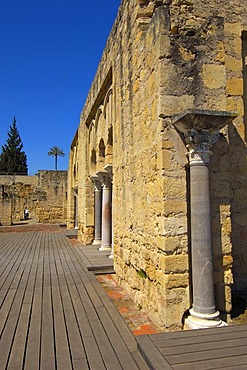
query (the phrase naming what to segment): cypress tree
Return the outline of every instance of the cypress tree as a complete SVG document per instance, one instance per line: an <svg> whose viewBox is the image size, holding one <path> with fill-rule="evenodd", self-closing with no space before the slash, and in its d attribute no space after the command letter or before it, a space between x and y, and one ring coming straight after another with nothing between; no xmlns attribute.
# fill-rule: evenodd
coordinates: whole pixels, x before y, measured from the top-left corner
<svg viewBox="0 0 247 370"><path fill-rule="evenodd" d="M22 142L16 123L16 119L14 116L12 124L8 133L8 137L5 144L2 147L2 152L0 155L0 173L5 173L28 174L27 160L27 156L23 150L23 146Z"/></svg>

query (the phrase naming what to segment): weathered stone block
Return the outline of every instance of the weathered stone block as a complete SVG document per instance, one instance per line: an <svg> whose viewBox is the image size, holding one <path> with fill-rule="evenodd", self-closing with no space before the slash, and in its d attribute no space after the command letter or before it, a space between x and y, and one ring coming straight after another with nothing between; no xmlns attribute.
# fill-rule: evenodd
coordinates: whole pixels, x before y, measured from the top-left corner
<svg viewBox="0 0 247 370"><path fill-rule="evenodd" d="M188 270L188 256L186 255L175 255L169 256L161 255L160 258L160 263L159 265L161 270L165 272L165 274L172 273L186 273Z"/></svg>

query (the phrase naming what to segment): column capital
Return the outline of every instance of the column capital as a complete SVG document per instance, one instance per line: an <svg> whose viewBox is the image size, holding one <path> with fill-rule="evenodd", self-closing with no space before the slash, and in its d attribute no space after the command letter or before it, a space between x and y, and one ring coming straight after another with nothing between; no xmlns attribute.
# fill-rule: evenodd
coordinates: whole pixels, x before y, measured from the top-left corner
<svg viewBox="0 0 247 370"><path fill-rule="evenodd" d="M97 191L101 191L102 187L102 184L100 180L99 176L95 175L91 175L90 178L94 185L96 191L99 190Z"/></svg>
<svg viewBox="0 0 247 370"><path fill-rule="evenodd" d="M72 188L76 196L78 196L78 186L76 186Z"/></svg>
<svg viewBox="0 0 247 370"><path fill-rule="evenodd" d="M110 188L111 184L111 177L108 171L104 170L100 171L99 171L95 174L98 176L101 183L104 189L105 188Z"/></svg>
<svg viewBox="0 0 247 370"><path fill-rule="evenodd" d="M237 116L235 112L202 110L196 109L189 109L178 115L174 115L172 118L172 123L179 132L183 134L188 152L187 154L189 159L190 165L205 165L209 163L210 157L212 155L211 148L218 140L220 136L220 130Z"/></svg>
<svg viewBox="0 0 247 370"><path fill-rule="evenodd" d="M192 129L184 133L185 142L188 150L187 157L188 155L190 165L208 164L210 160L210 156L212 155L212 151L210 150L213 144L217 142L220 136L219 131L208 130L204 130L198 131L196 129Z"/></svg>
<svg viewBox="0 0 247 370"><path fill-rule="evenodd" d="M104 166L104 170L107 171L111 179L113 178L113 165L112 164L108 164Z"/></svg>

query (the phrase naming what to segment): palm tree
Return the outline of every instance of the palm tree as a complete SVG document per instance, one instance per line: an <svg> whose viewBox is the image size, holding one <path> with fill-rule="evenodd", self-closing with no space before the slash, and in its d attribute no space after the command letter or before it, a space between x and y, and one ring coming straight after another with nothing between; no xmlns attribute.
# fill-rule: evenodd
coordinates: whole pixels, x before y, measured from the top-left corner
<svg viewBox="0 0 247 370"><path fill-rule="evenodd" d="M55 158L55 170L57 170L57 157L60 156L64 157L65 155L62 149L61 149L56 146L55 146L51 148L48 153L48 156L54 156Z"/></svg>

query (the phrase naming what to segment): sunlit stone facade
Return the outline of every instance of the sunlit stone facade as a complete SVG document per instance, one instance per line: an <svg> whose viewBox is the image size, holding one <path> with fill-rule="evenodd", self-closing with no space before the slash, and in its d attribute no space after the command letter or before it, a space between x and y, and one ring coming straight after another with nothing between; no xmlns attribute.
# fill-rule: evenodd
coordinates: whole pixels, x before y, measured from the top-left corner
<svg viewBox="0 0 247 370"><path fill-rule="evenodd" d="M246 164L247 84L246 66L247 62L247 19L245 3L238 1L172 1L123 0L104 51L80 118L80 124L71 146L68 193L68 226L78 228L79 238L84 244L102 243L99 227L99 217L106 217L108 224L101 224L108 230L106 248L113 249L116 276L138 305L149 312L151 317L170 330L182 328L184 315L193 305L192 273L193 269L191 233L191 215L190 150L185 137L174 124L174 116L190 110L211 111L211 116L198 131L208 130L216 114L230 115L231 119L218 129L217 140L210 148L210 161L206 163L210 191L208 205L210 209L208 234L212 257L210 295L215 301L215 309L226 322L232 309L232 292L247 290L247 255L246 251L247 231L247 168ZM107 206L99 208L95 185L96 175L102 184L100 200L103 205L104 177L107 184Z"/></svg>

